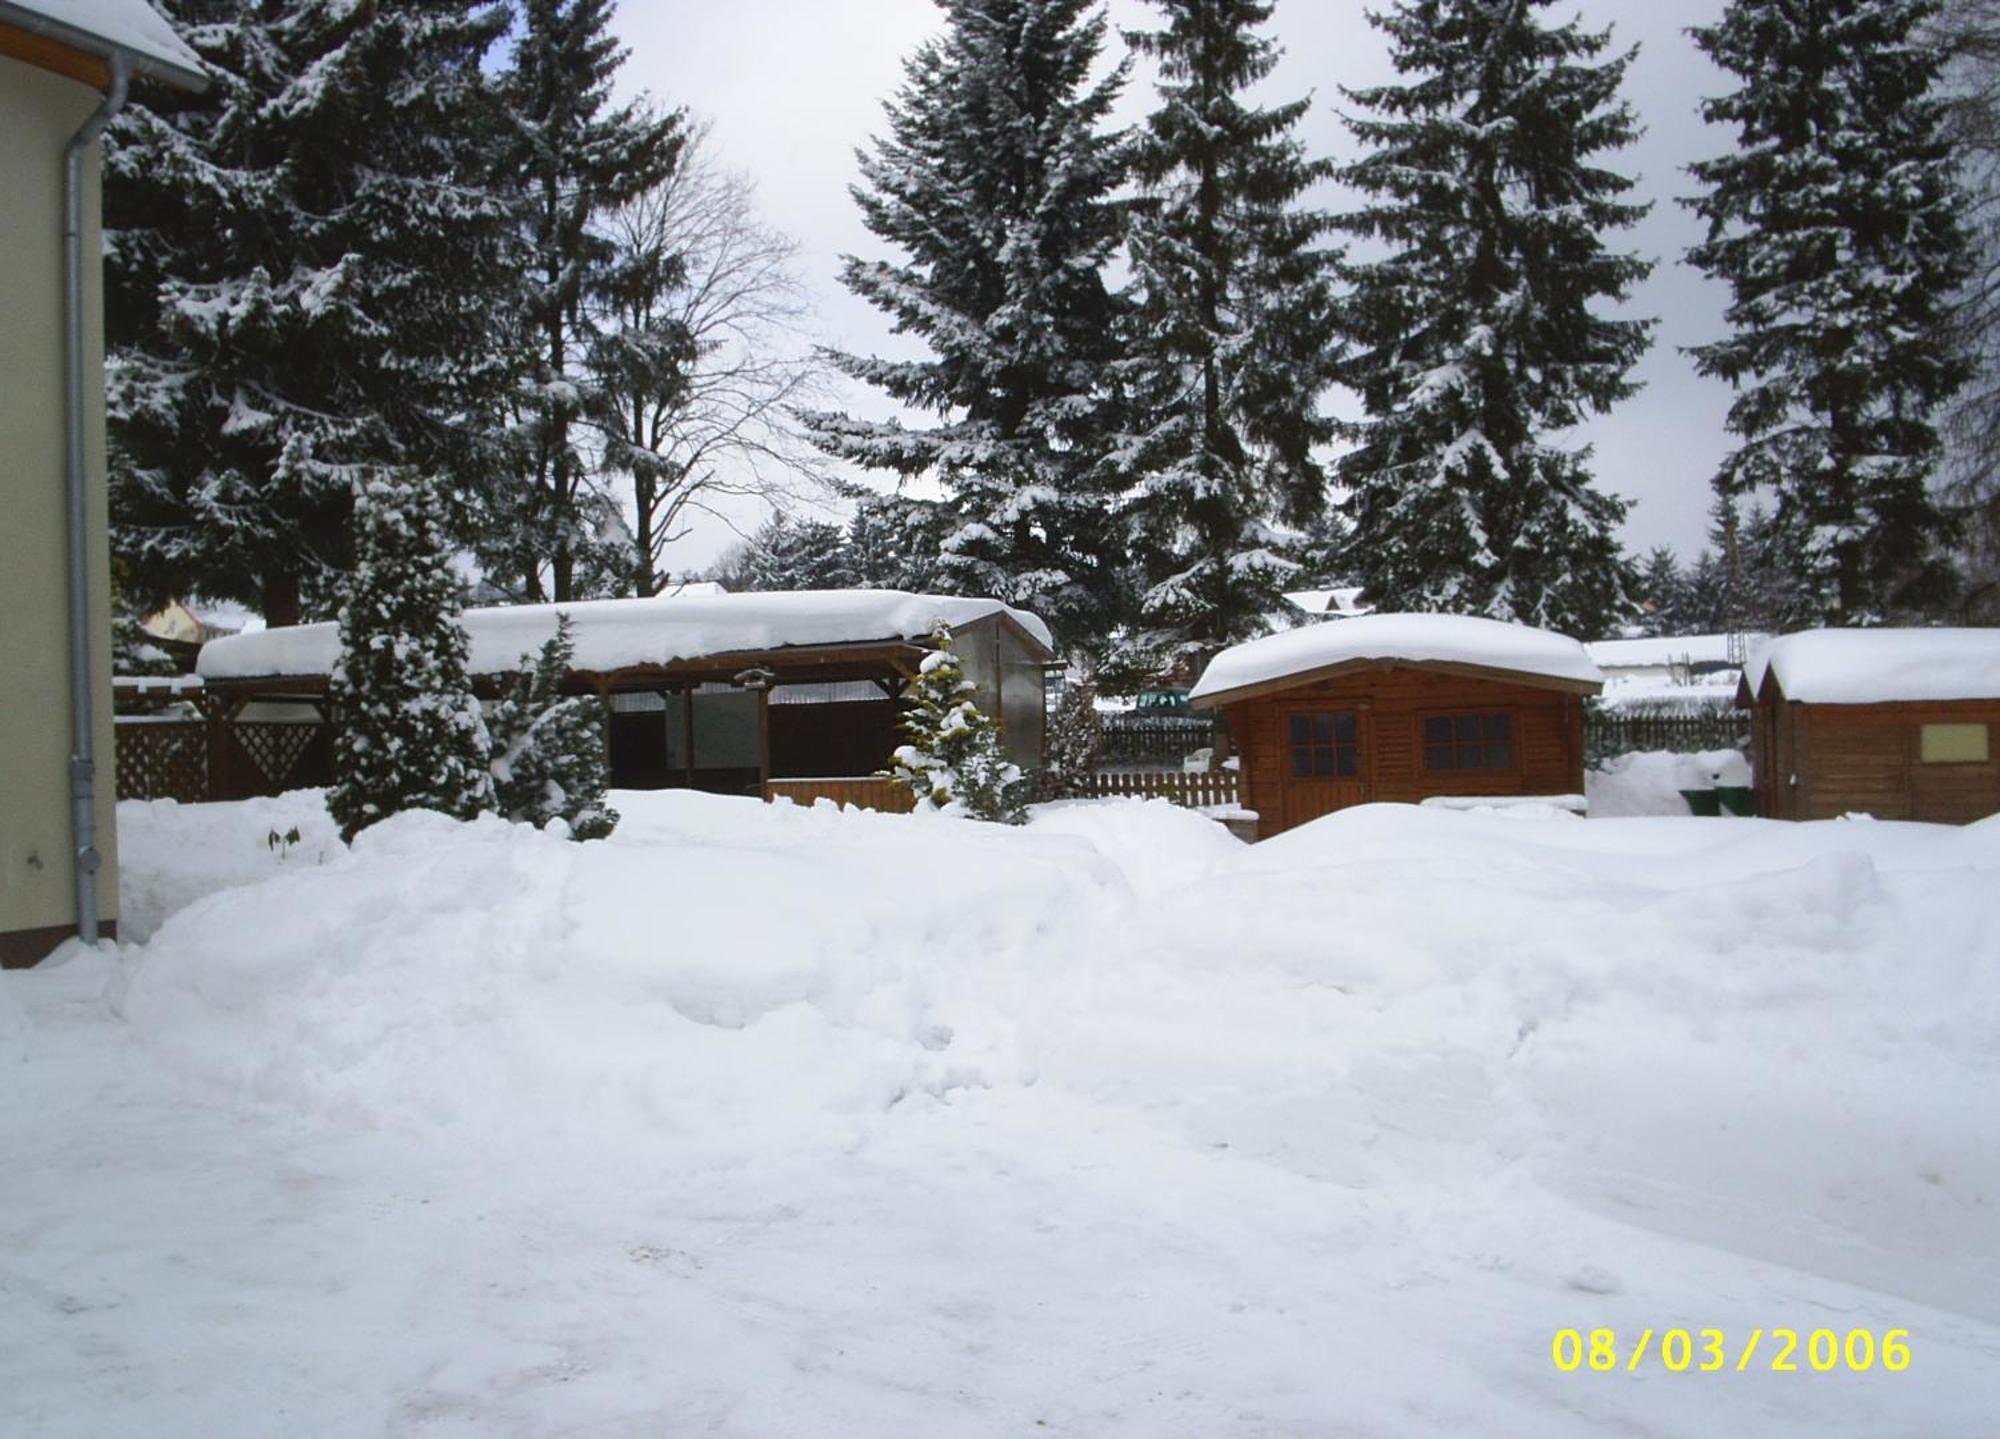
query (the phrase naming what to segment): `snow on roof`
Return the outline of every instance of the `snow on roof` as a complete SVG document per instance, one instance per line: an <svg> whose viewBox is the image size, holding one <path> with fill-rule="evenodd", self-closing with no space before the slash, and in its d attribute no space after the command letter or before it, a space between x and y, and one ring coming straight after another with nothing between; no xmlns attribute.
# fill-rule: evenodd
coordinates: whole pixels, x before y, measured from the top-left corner
<svg viewBox="0 0 2000 1439"><path fill-rule="evenodd" d="M1592 660L1605 670L1667 666L1679 664L1728 664L1730 635L1724 634L1627 639L1589 642L1584 646ZM1753 645L1765 636L1748 636L1748 643Z"/></svg>
<svg viewBox="0 0 2000 1439"><path fill-rule="evenodd" d="M2000 698L2000 629L1945 628L1933 629L1820 629L1786 635L1753 649L1743 676L1752 697L1761 691L1767 673L1774 673L1786 698L1795 702L1843 704Z"/></svg>
<svg viewBox="0 0 2000 1439"><path fill-rule="evenodd" d="M139 70L158 79L187 88L202 89L209 82L200 58L145 0L0 0L0 22L40 34L71 48L101 56L116 51L127 55Z"/></svg>
<svg viewBox="0 0 2000 1439"><path fill-rule="evenodd" d="M1211 662L1189 697L1199 700L1356 661L1444 662L1599 685L1604 678L1579 641L1552 632L1484 618L1428 614L1376 614L1284 632L1227 649Z"/></svg>
<svg viewBox="0 0 2000 1439"><path fill-rule="evenodd" d="M1038 617L991 599L943 597L878 589L651 597L470 609L461 621L470 641L469 667L474 675L518 671L523 654L533 654L554 632L559 612L574 620L575 669L600 672L743 651L759 651L796 646L920 639L940 618L955 630L997 613L1010 617L1046 648L1054 649L1049 631ZM209 680L329 674L340 653L337 625L325 622L224 637L207 643L199 655L198 672Z"/></svg>

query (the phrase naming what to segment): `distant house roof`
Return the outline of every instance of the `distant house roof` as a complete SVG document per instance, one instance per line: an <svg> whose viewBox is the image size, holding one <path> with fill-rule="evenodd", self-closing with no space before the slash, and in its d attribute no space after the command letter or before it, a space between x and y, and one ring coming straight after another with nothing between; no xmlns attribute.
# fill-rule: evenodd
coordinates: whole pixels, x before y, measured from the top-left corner
<svg viewBox="0 0 2000 1439"><path fill-rule="evenodd" d="M1744 672L1742 699L1753 699L1763 692L1767 677L1774 678L1784 697L1792 702L1838 704L1944 701L2000 698L2000 628L1883 629L1819 629L1785 635L1753 649Z"/></svg>
<svg viewBox="0 0 2000 1439"><path fill-rule="evenodd" d="M1703 634L1699 635L1613 640L1589 642L1584 646L1592 659L1603 670L1662 667L1685 664L1704 664L1725 665L1730 661L1730 636L1726 634ZM1751 636L1752 645L1765 636Z"/></svg>
<svg viewBox="0 0 2000 1439"><path fill-rule="evenodd" d="M1284 632L1227 649L1211 662L1190 695L1191 700L1205 706L1366 665L1389 663L1427 664L1594 694L1604 678L1579 641L1549 631L1477 617L1419 614L1377 614Z"/></svg>
<svg viewBox="0 0 2000 1439"><path fill-rule="evenodd" d="M1362 602L1363 588L1356 586L1325 589L1288 592L1283 597L1297 608L1314 615L1346 617L1354 617L1373 613L1373 607Z"/></svg>
<svg viewBox="0 0 2000 1439"><path fill-rule="evenodd" d="M461 618L470 643L469 671L476 676L518 671L523 654L533 654L554 633L559 613L573 619L576 671L600 673L727 655L767 652L786 648L921 640L939 619L955 630L997 614L1006 617L1046 653L1054 650L1051 634L1040 618L991 599L929 596L880 589L650 597L470 609ZM196 671L209 680L320 676L330 673L340 654L337 625L326 622L223 637L203 646Z"/></svg>
<svg viewBox="0 0 2000 1439"><path fill-rule="evenodd" d="M210 80L198 56L145 0L0 0L0 26L33 35L67 52L103 61L122 53L136 71L181 89L202 90ZM44 64L41 55L23 54L17 58L75 75L66 67Z"/></svg>

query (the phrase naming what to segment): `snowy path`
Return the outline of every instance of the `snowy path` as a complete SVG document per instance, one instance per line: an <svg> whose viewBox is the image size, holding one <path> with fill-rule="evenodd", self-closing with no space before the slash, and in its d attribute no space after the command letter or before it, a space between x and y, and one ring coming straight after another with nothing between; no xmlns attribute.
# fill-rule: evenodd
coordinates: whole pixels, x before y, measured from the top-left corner
<svg viewBox="0 0 2000 1439"><path fill-rule="evenodd" d="M1024 831L622 796L628 819L613 842L585 847L415 819L347 857L290 800L234 812L127 808L129 881L181 913L123 962L89 956L0 983L0 1430L12 1435L1987 1435L2000 1386L1999 920L1980 902L2000 867L2000 829L1505 820L1372 810L1253 851L1234 850L1213 826L1147 805L1057 810ZM1915 1360L1904 1374L1560 1374L1549 1359L1556 1329L1909 1328ZM262 844L288 803L303 843L281 859Z"/></svg>

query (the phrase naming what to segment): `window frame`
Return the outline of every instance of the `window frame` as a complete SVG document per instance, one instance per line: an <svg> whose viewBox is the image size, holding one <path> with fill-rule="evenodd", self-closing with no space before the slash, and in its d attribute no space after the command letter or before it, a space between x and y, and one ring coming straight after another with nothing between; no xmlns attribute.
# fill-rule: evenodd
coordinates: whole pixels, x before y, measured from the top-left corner
<svg viewBox="0 0 2000 1439"><path fill-rule="evenodd" d="M1282 773L1285 784L1359 784L1366 782L1366 718L1360 707L1306 703L1297 703L1285 707L1281 712ZM1291 729L1295 721L1323 715L1333 722L1331 748L1333 769L1327 773L1298 774L1295 762L1299 747L1292 738ZM1338 720L1345 717L1353 720L1353 738L1350 744L1343 744L1338 737ZM1339 770L1342 749L1352 749L1356 766L1351 774ZM1315 744L1307 747L1314 750L1322 748Z"/></svg>
<svg viewBox="0 0 2000 1439"><path fill-rule="evenodd" d="M1995 753L1991 722L1980 720L1959 721L1920 721L1917 725L1916 764L1923 768L1958 766L1989 767L1993 765ZM1977 759L1932 759L1925 756L1925 733L1934 729L1947 729L1982 730L1985 736L1985 756Z"/></svg>
<svg viewBox="0 0 2000 1439"><path fill-rule="evenodd" d="M1419 773L1425 777L1487 776L1504 775L1519 777L1523 771L1521 710L1513 705L1474 705L1429 708L1416 711L1414 742L1418 757ZM1485 765L1437 768L1432 765L1427 729L1431 721L1445 719L1456 721L1467 717L1507 719L1509 762L1506 766ZM1478 746L1484 750L1486 742L1482 737ZM1454 752L1460 747L1454 736Z"/></svg>

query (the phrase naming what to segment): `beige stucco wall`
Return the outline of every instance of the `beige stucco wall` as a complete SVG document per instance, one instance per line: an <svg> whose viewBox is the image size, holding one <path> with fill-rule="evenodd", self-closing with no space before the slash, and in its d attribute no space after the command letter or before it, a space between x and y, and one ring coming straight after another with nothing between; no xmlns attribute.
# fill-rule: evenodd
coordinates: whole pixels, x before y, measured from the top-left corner
<svg viewBox="0 0 2000 1439"><path fill-rule="evenodd" d="M62 148L100 99L85 86L0 56L0 935L72 924L75 917L67 768L70 749L61 315ZM97 685L95 708L99 765L100 918L116 916L115 770L111 714L108 599L96 179L95 164L87 170L87 423Z"/></svg>

